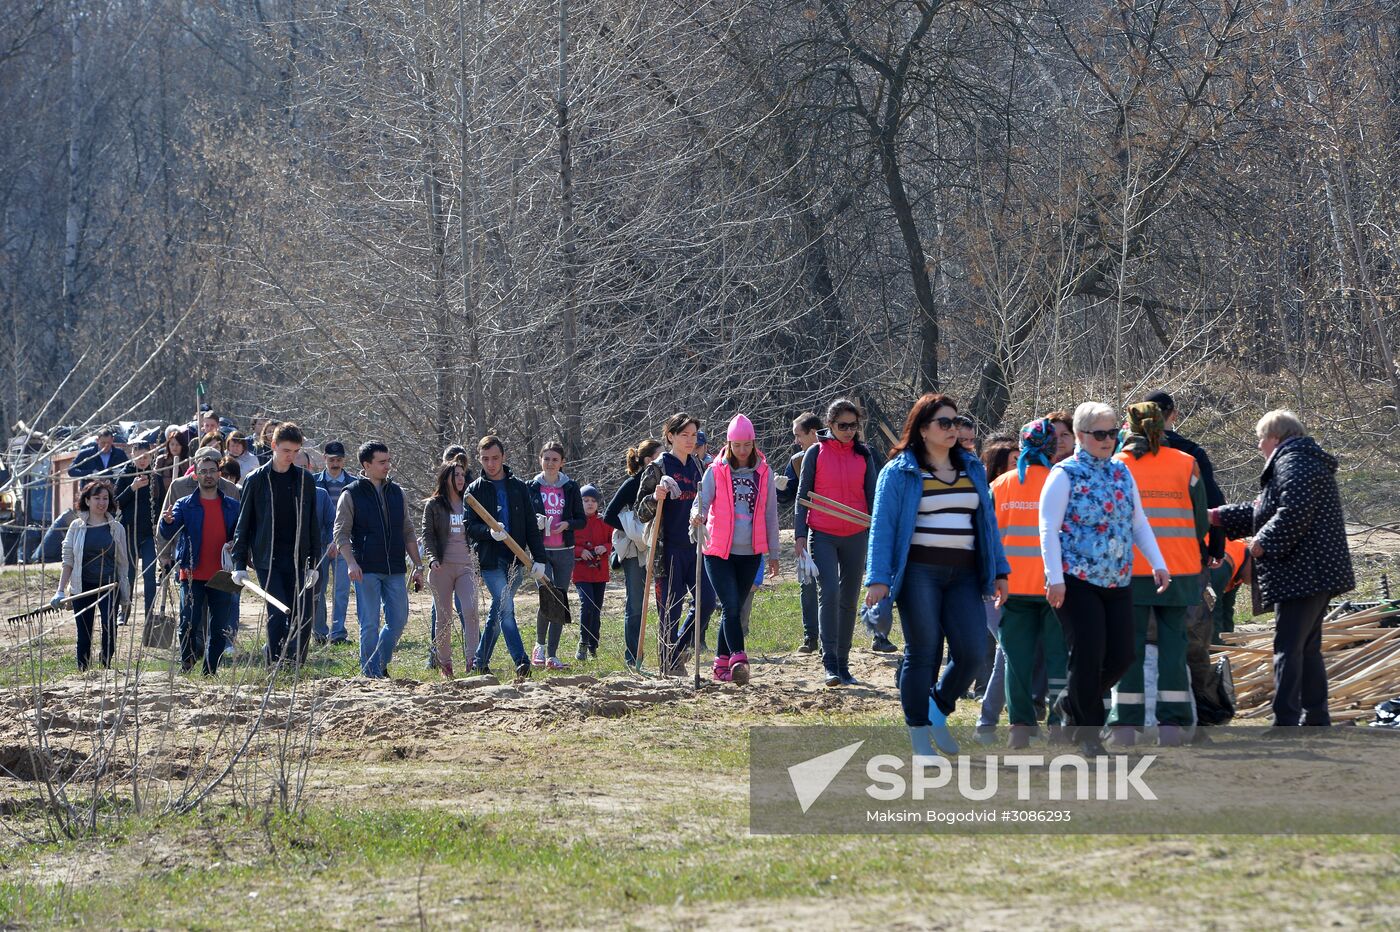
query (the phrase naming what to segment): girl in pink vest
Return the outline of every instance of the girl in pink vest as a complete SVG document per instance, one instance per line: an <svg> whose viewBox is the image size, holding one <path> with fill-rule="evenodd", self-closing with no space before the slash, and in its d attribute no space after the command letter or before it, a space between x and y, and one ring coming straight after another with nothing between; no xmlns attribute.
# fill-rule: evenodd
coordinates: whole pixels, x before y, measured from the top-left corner
<svg viewBox="0 0 1400 932"><path fill-rule="evenodd" d="M749 664L745 651L741 612L766 554L768 562L767 573L775 576L779 570L778 556L779 536L776 493L769 465L755 446L755 429L747 417L738 413L728 425L724 451L704 475L691 519L702 539L705 570L721 606L721 621L717 638L714 677L715 681L743 684L749 681Z"/></svg>

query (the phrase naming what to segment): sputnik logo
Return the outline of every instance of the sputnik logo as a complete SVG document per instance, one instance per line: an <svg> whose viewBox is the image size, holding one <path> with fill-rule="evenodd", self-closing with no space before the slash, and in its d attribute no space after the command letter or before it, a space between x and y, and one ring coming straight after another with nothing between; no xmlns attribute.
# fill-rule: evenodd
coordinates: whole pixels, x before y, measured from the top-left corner
<svg viewBox="0 0 1400 932"><path fill-rule="evenodd" d="M863 740L788 767L789 777L804 815L820 797L864 743Z"/></svg>

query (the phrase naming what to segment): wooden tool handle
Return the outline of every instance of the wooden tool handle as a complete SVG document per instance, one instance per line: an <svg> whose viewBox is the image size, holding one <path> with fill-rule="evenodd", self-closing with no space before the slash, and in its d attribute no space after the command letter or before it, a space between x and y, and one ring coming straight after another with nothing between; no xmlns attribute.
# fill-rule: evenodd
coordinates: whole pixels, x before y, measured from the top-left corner
<svg viewBox="0 0 1400 932"><path fill-rule="evenodd" d="M503 530L502 526L492 514L472 495L466 494L464 498L465 503L478 515L487 526L493 530ZM534 562L526 551L507 533L503 541L523 565L527 568L532 568Z"/></svg>
<svg viewBox="0 0 1400 932"><path fill-rule="evenodd" d="M811 500L828 506L832 508L869 521L871 516L863 511L830 498L821 495L810 490L808 494Z"/></svg>

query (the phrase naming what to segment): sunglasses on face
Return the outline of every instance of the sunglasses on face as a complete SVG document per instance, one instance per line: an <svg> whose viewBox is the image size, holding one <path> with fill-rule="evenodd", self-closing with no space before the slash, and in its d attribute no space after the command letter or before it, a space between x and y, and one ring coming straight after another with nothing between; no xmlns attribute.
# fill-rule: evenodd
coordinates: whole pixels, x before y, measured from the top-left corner
<svg viewBox="0 0 1400 932"><path fill-rule="evenodd" d="M932 418L931 423L935 424L943 430L950 430L959 425L959 419L942 416Z"/></svg>
<svg viewBox="0 0 1400 932"><path fill-rule="evenodd" d="M858 421L844 421L833 424L833 429L841 431L855 431L858 427Z"/></svg>
<svg viewBox="0 0 1400 932"><path fill-rule="evenodd" d="M1110 439L1116 439L1118 433L1118 429L1109 429L1105 430L1090 430L1084 432L1099 442L1104 442Z"/></svg>

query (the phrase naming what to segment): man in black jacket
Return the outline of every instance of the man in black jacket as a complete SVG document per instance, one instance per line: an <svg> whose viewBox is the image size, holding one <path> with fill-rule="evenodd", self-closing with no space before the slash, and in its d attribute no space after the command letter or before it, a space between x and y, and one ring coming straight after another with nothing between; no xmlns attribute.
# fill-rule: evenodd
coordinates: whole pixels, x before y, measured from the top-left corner
<svg viewBox="0 0 1400 932"><path fill-rule="evenodd" d="M80 449L69 469L69 476L76 478L83 478L112 475L119 466L128 461L128 455L122 450L114 446L114 433L112 429L105 426L99 430L95 443L86 445Z"/></svg>
<svg viewBox="0 0 1400 932"><path fill-rule="evenodd" d="M144 611L149 616L155 593L157 580L155 526L164 495L160 478L151 469L151 444L143 442L136 442L130 445L134 457L121 465L116 471L115 480L116 499L122 523L127 536L131 580L134 584L137 560L139 556L144 582Z"/></svg>
<svg viewBox="0 0 1400 932"><path fill-rule="evenodd" d="M1301 423L1293 413L1278 409L1263 416L1256 427L1260 452L1267 460L1260 478L1261 494L1251 503L1228 505L1211 511L1211 520L1231 538L1254 537L1249 551L1254 560L1254 575L1263 603L1275 605L1274 666L1275 693L1273 704L1275 726L1330 725L1327 676L1321 649L1322 622L1330 599L1356 587L1335 473L1339 463L1306 434Z"/></svg>
<svg viewBox="0 0 1400 932"><path fill-rule="evenodd" d="M792 433L798 452L791 456L783 473L774 479L777 499L780 504L796 504L800 470L804 453L817 442L818 433L822 428L821 418L813 412L803 412L792 423ZM818 614L818 589L816 581L810 579L799 588L804 640L798 652L805 654L815 653L819 647Z"/></svg>
<svg viewBox="0 0 1400 932"><path fill-rule="evenodd" d="M290 616L268 605L268 663L275 664L285 656L298 665L305 659L312 627L314 586L324 544L316 514L316 486L310 473L293 463L305 439L295 423L280 423L273 435L273 455L269 462L252 473L243 482L242 501L232 547L235 582L242 583L251 564L264 590L291 608Z"/></svg>
<svg viewBox="0 0 1400 932"><path fill-rule="evenodd" d="M531 671L530 659L523 645L515 617L514 596L524 577L516 557L504 541L508 535L532 557L531 573L538 580L546 578L545 554L532 495L525 483L514 477L504 462L504 445L495 435L487 435L478 443L478 458L483 474L467 488L466 493L480 503L503 528L498 531L488 526L474 510L468 510L468 535L476 552L482 579L490 594L491 601L487 622L477 649L473 670L486 673L496 641L502 631L518 676L528 676Z"/></svg>

